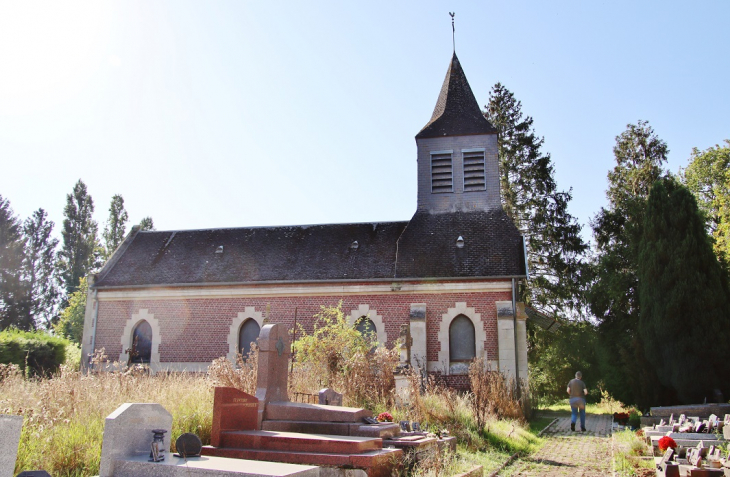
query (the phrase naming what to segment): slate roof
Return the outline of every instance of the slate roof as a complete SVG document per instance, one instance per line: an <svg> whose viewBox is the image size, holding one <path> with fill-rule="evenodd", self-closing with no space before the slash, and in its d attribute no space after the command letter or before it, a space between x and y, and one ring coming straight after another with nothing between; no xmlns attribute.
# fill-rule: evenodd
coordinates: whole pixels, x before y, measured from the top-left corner
<svg viewBox="0 0 730 477"><path fill-rule="evenodd" d="M417 134L415 138L431 138L449 136L483 134L493 134L497 132L496 128L484 117L467 80L456 54L454 53L431 118L424 128Z"/></svg>
<svg viewBox="0 0 730 477"><path fill-rule="evenodd" d="M132 232L111 260L100 272L96 284L96 288L160 285L191 285L237 283L324 281L424 278L455 278L524 275L521 239L516 229L502 210L491 212L452 213L433 215L418 211L410 222L395 222L276 227L261 227L176 231ZM459 234L465 238L465 246L458 250L455 244Z"/></svg>

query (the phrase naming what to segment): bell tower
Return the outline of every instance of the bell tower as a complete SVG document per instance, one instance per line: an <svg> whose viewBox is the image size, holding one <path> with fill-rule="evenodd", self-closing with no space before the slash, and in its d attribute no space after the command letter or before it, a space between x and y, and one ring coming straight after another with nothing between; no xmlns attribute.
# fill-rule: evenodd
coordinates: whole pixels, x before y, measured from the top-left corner
<svg viewBox="0 0 730 477"><path fill-rule="evenodd" d="M501 208L497 143L497 131L484 116L472 92L455 52L452 58L431 119L416 136L418 168L418 188L417 211L435 213L486 211Z"/></svg>

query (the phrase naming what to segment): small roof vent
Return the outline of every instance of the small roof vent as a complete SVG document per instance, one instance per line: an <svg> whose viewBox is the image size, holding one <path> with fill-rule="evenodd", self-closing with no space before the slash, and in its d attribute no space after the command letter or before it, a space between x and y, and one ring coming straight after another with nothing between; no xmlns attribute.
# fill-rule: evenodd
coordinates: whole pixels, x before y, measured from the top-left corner
<svg viewBox="0 0 730 477"><path fill-rule="evenodd" d="M224 250L224 248L221 244L221 246L218 246L215 252L217 254L222 254Z"/></svg>
<svg viewBox="0 0 730 477"><path fill-rule="evenodd" d="M463 237L461 236L459 236L456 241L456 247L459 248L463 248L465 242Z"/></svg>
<svg viewBox="0 0 730 477"><path fill-rule="evenodd" d="M357 250L359 248L359 244L358 241L353 241L350 246L350 249L353 250Z"/></svg>

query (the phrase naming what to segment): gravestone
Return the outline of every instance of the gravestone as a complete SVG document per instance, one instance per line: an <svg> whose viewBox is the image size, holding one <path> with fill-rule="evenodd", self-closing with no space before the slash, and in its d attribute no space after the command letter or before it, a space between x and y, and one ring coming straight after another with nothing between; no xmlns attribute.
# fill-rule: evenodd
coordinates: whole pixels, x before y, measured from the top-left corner
<svg viewBox="0 0 730 477"><path fill-rule="evenodd" d="M169 453L170 445L169 437L172 426L172 416L159 404L125 403L106 418L103 437L99 477L113 477L115 460L139 457L149 457L153 436L152 429L161 429L166 430L163 446L165 453Z"/></svg>
<svg viewBox="0 0 730 477"><path fill-rule="evenodd" d="M405 432L409 432L411 431L410 422L406 420L401 420L399 423L401 430Z"/></svg>
<svg viewBox="0 0 730 477"><path fill-rule="evenodd" d="M23 416L13 415L0 415L0 477L12 477L14 471L23 423Z"/></svg>
<svg viewBox="0 0 730 477"><path fill-rule="evenodd" d="M675 422L674 418L674 414L672 413L670 416L668 425L673 425Z"/></svg>
<svg viewBox="0 0 730 477"><path fill-rule="evenodd" d="M414 421L413 423L412 421L412 431L415 432L422 432L422 430L419 422Z"/></svg>
<svg viewBox="0 0 730 477"><path fill-rule="evenodd" d="M258 340L259 345L257 379L257 386L255 397L259 400L258 409L257 429L261 429L266 404L270 402L288 402L288 364L291 352L288 330L280 324L267 324L261 330Z"/></svg>
<svg viewBox="0 0 730 477"><path fill-rule="evenodd" d="M256 430L260 429L259 412L259 401L257 398L237 389L228 387L216 387L214 391L213 419L211 437L211 444L216 447L220 446L220 441L221 433L228 430Z"/></svg>
<svg viewBox="0 0 730 477"><path fill-rule="evenodd" d="M337 406L342 406L343 395L330 388L326 388L319 391L319 404Z"/></svg>
<svg viewBox="0 0 730 477"><path fill-rule="evenodd" d="M686 421L686 417L685 414L681 414L679 418L678 424L681 426Z"/></svg>
<svg viewBox="0 0 730 477"><path fill-rule="evenodd" d="M18 474L16 477L51 477L51 476L47 471L43 470L36 470L32 471L24 471Z"/></svg>

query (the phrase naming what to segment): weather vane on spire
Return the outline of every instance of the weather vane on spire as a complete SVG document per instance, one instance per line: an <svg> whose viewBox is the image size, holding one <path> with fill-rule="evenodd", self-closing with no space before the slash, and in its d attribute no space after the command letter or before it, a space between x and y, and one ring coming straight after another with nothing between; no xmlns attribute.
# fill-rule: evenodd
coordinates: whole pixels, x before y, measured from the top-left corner
<svg viewBox="0 0 730 477"><path fill-rule="evenodd" d="M454 53L455 53L455 29L454 22L455 12L449 12L450 17L451 15L452 23L452 41Z"/></svg>

